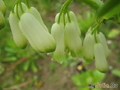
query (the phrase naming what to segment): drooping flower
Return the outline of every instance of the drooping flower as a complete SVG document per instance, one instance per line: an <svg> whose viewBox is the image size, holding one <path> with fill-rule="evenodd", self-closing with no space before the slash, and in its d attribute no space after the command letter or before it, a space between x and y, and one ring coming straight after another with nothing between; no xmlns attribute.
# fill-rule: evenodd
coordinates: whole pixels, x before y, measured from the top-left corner
<svg viewBox="0 0 120 90"><path fill-rule="evenodd" d="M4 29L5 23L5 19L3 14L0 10L0 31L3 27Z"/></svg>
<svg viewBox="0 0 120 90"><path fill-rule="evenodd" d="M37 51L44 52L51 52L55 50L55 45L56 47L55 41L51 34L45 30L44 29L43 27L39 22L32 14L28 13L24 13L21 17L19 23L20 28L22 32L25 36L29 42L32 47Z"/></svg>
<svg viewBox="0 0 120 90"><path fill-rule="evenodd" d="M9 18L9 22L12 33L13 37L13 39L16 45L20 48L25 48L27 45L27 39L26 38L21 31L19 25L19 20L16 14L12 12L10 12Z"/></svg>
<svg viewBox="0 0 120 90"><path fill-rule="evenodd" d="M95 62L95 65L97 69L101 72L106 72L108 69L108 63L107 63L105 54L104 49L101 43L96 43L94 46Z"/></svg>
<svg viewBox="0 0 120 90"><path fill-rule="evenodd" d="M3 0L0 0L0 10L3 14L4 15L5 15L6 9L5 2L4 4Z"/></svg>
<svg viewBox="0 0 120 90"><path fill-rule="evenodd" d="M91 62L94 58L94 46L95 42L94 37L91 33L88 33L88 35L87 33L83 42L83 54L84 58L87 62Z"/></svg>
<svg viewBox="0 0 120 90"><path fill-rule="evenodd" d="M54 52L53 53L53 60L55 60L59 62L59 63L63 63L66 59L65 47L64 40L64 29L62 24L54 23L52 26L51 30L51 34L52 34L56 42L56 48Z"/></svg>
<svg viewBox="0 0 120 90"><path fill-rule="evenodd" d="M65 26L65 33L64 31L65 35L64 33L65 37L65 44L67 48L68 48L71 53L71 54L74 58L75 56L80 57L82 56L81 52L82 48L82 42L80 37L79 36L77 28L75 24L77 24L75 22L71 21L72 22L67 22Z"/></svg>
<svg viewBox="0 0 120 90"><path fill-rule="evenodd" d="M66 59L65 47L64 38L64 29L65 31L64 27L63 18L63 14L61 14L61 18L60 15L60 13L56 14L55 18L55 22L52 26L51 29L51 33L55 40L56 44L56 48L54 52L53 51L53 55L52 60L55 60L59 62L59 63L63 63ZM60 17L60 19L58 18ZM58 21L60 20L60 22Z"/></svg>

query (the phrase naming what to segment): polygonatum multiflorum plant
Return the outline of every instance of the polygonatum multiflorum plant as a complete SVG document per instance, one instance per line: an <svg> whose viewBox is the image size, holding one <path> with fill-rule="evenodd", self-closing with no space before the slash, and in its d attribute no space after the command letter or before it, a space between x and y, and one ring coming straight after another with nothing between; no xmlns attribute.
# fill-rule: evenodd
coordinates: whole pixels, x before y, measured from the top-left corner
<svg viewBox="0 0 120 90"><path fill-rule="evenodd" d="M49 53L53 55L52 60L56 61L60 63L64 63L64 62L68 57L69 54L73 57L84 58L85 62L91 63L94 59L95 61L95 65L97 69L101 72L106 72L108 69L108 63L107 58L109 55L110 51L107 45L106 39L104 34L99 30L99 27L101 23L106 20L111 20L119 24L120 12L120 0L107 0L103 2L102 0L76 0L82 2L94 9L96 13L96 18L93 25L89 28L83 40L81 38L82 32L81 34L80 28L78 24L76 15L75 15L74 11L69 10L68 8L70 4L70 3L75 0L66 0L66 1L62 6L60 10L61 11L57 13L55 17L55 22L51 27L51 34L49 31L42 18L40 13L36 8L31 6L28 4L28 0L24 0L27 2L23 2L22 0L16 0L12 10L10 12L8 19L12 33L14 42L17 46L22 49L26 47L28 42L32 47L32 48L38 52L47 53ZM3 1L1 0L0 1L0 29L1 29L5 26L5 22L4 18L6 7Z"/></svg>

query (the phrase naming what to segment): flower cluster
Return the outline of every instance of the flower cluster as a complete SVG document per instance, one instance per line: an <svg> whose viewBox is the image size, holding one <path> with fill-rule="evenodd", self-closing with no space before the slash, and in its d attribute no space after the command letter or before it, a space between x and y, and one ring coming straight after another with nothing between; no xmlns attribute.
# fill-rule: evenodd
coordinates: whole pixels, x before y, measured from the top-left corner
<svg viewBox="0 0 120 90"><path fill-rule="evenodd" d="M9 18L9 21L13 36L14 41L18 47L23 48L25 48L27 46L27 42L29 42L32 47L37 51L42 52L51 52L55 50L55 43L54 39L43 22L43 21L40 14L37 10L36 8L32 7L28 7L23 3L18 3L16 6L15 4L14 11L11 11Z"/></svg>
<svg viewBox="0 0 120 90"><path fill-rule="evenodd" d="M64 6L61 12L56 15L55 19L55 23L52 25L51 30L51 34L50 34L48 29L44 23L42 19L40 14L36 8L32 7L29 6L21 2L18 2L14 7L13 11L11 11L9 17L9 21L11 29L13 35L13 39L17 46L21 48L25 48L27 46L27 42L29 42L29 43L36 51L41 52L51 53L51 51L53 55L52 60L59 61L57 62L62 63L67 59L68 55L70 55L73 57L77 57L84 58L86 62L90 62L94 60L92 59L95 59L95 65L98 70L102 72L103 72L107 71L108 67L108 64L106 59L108 56L110 51L109 50L106 41L105 37L102 32L100 32L96 29L98 28L90 28L86 34L85 38L84 39L82 43L81 36L81 32L75 15L72 11L64 10Z"/></svg>
<svg viewBox="0 0 120 90"><path fill-rule="evenodd" d="M102 72L103 72L107 71L108 67L108 63L107 63L106 59L108 56L110 52L110 50L108 48L105 37L102 32L100 32L96 33L98 32L94 33L90 30L92 29L90 29L86 35L84 40L83 43L83 55L84 59L88 62L91 62L95 57L95 65L98 70Z"/></svg>
<svg viewBox="0 0 120 90"><path fill-rule="evenodd" d="M3 27L4 29L5 24L5 20L4 16L6 11L6 7L4 2L1 0L0 1L0 31Z"/></svg>
<svg viewBox="0 0 120 90"><path fill-rule="evenodd" d="M53 53L53 60L57 60L60 63L62 63L65 59L66 61L67 55L69 53L74 57L81 57L82 55L81 56L82 42L80 36L81 33L79 28L78 25L77 20L75 14L71 11L69 11L69 12L65 14L63 13L58 13L55 18L55 22L52 26L51 30L51 34L52 34L56 42L56 48L54 52Z"/></svg>
<svg viewBox="0 0 120 90"><path fill-rule="evenodd" d="M53 60L55 60L59 62L60 63L64 62L64 60L66 60L68 54L70 54L74 57L78 57L82 58L83 57L85 61L89 63L95 59L95 65L98 70L102 72L106 72L108 68L108 64L106 59L108 56L110 52L110 50L108 48L107 43L105 37L102 32L100 32L94 28L90 28L86 34L85 39L84 37L83 44L80 37L81 36L81 32L79 28L75 14L71 11L70 11L66 13L58 13L55 18L55 22L52 26L51 30L51 34L52 34L56 42L56 48L54 52L53 53Z"/></svg>

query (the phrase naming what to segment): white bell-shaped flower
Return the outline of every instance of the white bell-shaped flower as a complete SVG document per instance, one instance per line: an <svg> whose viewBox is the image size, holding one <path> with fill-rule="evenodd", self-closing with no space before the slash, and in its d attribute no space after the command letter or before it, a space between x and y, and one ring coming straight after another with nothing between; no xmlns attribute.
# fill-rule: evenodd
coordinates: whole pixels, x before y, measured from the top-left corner
<svg viewBox="0 0 120 90"><path fill-rule="evenodd" d="M76 23L72 21L67 23L66 22L65 29L65 35L64 33L65 37L65 44L67 48L68 48L72 55L72 56L76 56L81 57L82 56L81 52L82 48L82 43L81 38L80 38L77 30Z"/></svg>
<svg viewBox="0 0 120 90"><path fill-rule="evenodd" d="M22 32L25 36L31 45L36 51L45 52L50 52L54 51L56 46L55 41L53 37L50 33L45 30L44 29L43 27L39 22L32 14L28 13L24 13L21 17L20 20L19 25Z"/></svg>
<svg viewBox="0 0 120 90"><path fill-rule="evenodd" d="M6 11L6 7L4 2L2 1L4 0L0 0L0 10L3 14L4 15Z"/></svg>
<svg viewBox="0 0 120 90"><path fill-rule="evenodd" d="M52 25L51 32L51 33L55 40L56 44L56 48L54 52L53 53L53 60L55 60L59 62L59 63L63 63L66 59L65 47L64 40L64 28L62 27L65 27L61 24L55 23Z"/></svg>
<svg viewBox="0 0 120 90"><path fill-rule="evenodd" d="M9 22L12 33L13 37L13 39L16 45L20 48L25 48L27 45L27 39L26 38L21 31L19 25L19 20L15 13L11 12L10 13L9 18Z"/></svg>
<svg viewBox="0 0 120 90"><path fill-rule="evenodd" d="M32 7L31 7L25 12L27 12L33 15L39 22L42 26L43 26L44 30L48 31L48 29L44 23L40 14L36 8Z"/></svg>
<svg viewBox="0 0 120 90"><path fill-rule="evenodd" d="M105 51L104 53L104 48L101 43L96 43L94 46L95 62L95 65L97 69L101 72L106 72L108 69L108 64L106 60Z"/></svg>
<svg viewBox="0 0 120 90"><path fill-rule="evenodd" d="M105 52L106 57L108 57L108 56L110 52L109 48L108 48L106 39L103 33L101 32L100 31L97 35L97 37L98 41L102 44Z"/></svg>
<svg viewBox="0 0 120 90"><path fill-rule="evenodd" d="M88 35L87 33L83 42L83 54L84 58L87 62L91 62L94 58L94 47L95 41L94 37L90 32Z"/></svg>

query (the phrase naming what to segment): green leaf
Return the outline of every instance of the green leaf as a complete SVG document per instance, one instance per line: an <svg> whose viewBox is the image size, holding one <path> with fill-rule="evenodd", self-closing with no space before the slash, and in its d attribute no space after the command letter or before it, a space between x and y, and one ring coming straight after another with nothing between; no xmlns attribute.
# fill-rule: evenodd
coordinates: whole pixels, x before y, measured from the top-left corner
<svg viewBox="0 0 120 90"><path fill-rule="evenodd" d="M86 88L84 87L79 87L78 90L89 90L91 89L86 86Z"/></svg>
<svg viewBox="0 0 120 90"><path fill-rule="evenodd" d="M112 29L108 34L109 39L110 38L114 38L120 34L120 31L117 29Z"/></svg>
<svg viewBox="0 0 120 90"><path fill-rule="evenodd" d="M97 70L96 69L93 73L94 83L96 83L100 82L104 79L105 75L105 74L100 72ZM98 77L99 77L99 78L98 79Z"/></svg>
<svg viewBox="0 0 120 90"><path fill-rule="evenodd" d="M35 74L38 70L37 67L33 61L31 64L31 68Z"/></svg>
<svg viewBox="0 0 120 90"><path fill-rule="evenodd" d="M23 68L23 70L26 71L28 70L30 65L30 61L28 60L24 63Z"/></svg>
<svg viewBox="0 0 120 90"><path fill-rule="evenodd" d="M80 74L77 74L71 77L71 78L75 85L79 86L83 84L81 83L80 78Z"/></svg>
<svg viewBox="0 0 120 90"><path fill-rule="evenodd" d="M80 1L86 4L92 8L97 11L99 7L101 7L103 3L101 0L77 0Z"/></svg>
<svg viewBox="0 0 120 90"><path fill-rule="evenodd" d="M114 15L120 12L120 0L107 0L100 8L98 11L98 15L97 16L98 20L104 19L108 19L112 17Z"/></svg>
<svg viewBox="0 0 120 90"><path fill-rule="evenodd" d="M11 57L7 57L2 61L6 62L10 62L8 61L12 62L13 60L13 62L16 61L17 61L17 57L13 57L15 56Z"/></svg>
<svg viewBox="0 0 120 90"><path fill-rule="evenodd" d="M120 70L118 69L113 69L112 72L113 74L119 77L120 77Z"/></svg>

